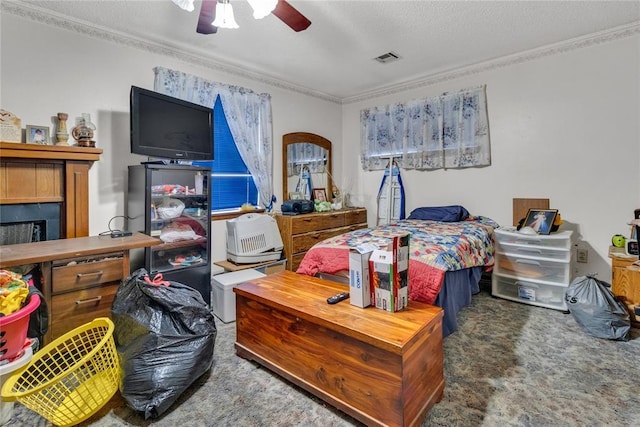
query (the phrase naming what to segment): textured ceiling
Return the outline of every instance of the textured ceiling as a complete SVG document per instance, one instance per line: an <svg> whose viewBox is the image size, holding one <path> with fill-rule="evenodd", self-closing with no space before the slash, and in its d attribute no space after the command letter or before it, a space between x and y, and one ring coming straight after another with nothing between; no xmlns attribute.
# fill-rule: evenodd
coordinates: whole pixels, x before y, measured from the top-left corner
<svg viewBox="0 0 640 427"><path fill-rule="evenodd" d="M331 99L344 100L458 69L609 30L630 27L634 33L640 29L640 1L446 1L288 0L291 4L313 22L306 31L296 33L273 15L255 21L246 0L231 0L240 28L235 30L219 29L217 34L203 35L195 33L201 1L196 0L196 10L190 13L180 9L170 0L151 0L15 1L3 0L4 6L31 11L30 16L52 15L58 21L71 21L69 27L88 26L101 31L114 31L117 37L127 37L172 49L178 52L285 83ZM390 51L399 55L401 60L386 64L377 63L373 58Z"/></svg>

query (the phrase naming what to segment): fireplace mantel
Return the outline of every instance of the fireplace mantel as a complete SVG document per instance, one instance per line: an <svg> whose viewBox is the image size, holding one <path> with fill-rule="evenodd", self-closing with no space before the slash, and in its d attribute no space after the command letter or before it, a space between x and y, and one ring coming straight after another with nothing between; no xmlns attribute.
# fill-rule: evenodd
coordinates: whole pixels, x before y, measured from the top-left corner
<svg viewBox="0 0 640 427"><path fill-rule="evenodd" d="M0 142L0 204L57 203L61 203L61 238L86 237L89 233L89 198L88 173L93 162L99 160L102 149L85 147L31 144Z"/></svg>

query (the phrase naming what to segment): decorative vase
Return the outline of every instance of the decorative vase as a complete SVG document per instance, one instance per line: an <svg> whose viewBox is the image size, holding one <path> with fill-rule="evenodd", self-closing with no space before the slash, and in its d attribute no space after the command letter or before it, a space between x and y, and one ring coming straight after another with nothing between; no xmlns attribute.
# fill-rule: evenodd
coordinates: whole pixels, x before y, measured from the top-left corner
<svg viewBox="0 0 640 427"><path fill-rule="evenodd" d="M58 123L58 129L56 133L56 145L68 146L69 133L67 131L66 122L68 118L68 113L57 113Z"/></svg>
<svg viewBox="0 0 640 427"><path fill-rule="evenodd" d="M78 121L78 125L74 127L71 134L76 141L78 146L85 147L95 147L95 141L93 140L95 125L91 122L89 113L83 113L82 118Z"/></svg>

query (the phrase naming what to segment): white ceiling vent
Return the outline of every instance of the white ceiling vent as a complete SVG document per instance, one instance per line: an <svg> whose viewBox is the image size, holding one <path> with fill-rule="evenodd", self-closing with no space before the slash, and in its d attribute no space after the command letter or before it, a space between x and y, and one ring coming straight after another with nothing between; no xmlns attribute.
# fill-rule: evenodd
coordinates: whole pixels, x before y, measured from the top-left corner
<svg viewBox="0 0 640 427"><path fill-rule="evenodd" d="M381 63L387 63L395 61L399 59L400 57L396 53L392 52L388 52L386 53L381 55L373 59Z"/></svg>

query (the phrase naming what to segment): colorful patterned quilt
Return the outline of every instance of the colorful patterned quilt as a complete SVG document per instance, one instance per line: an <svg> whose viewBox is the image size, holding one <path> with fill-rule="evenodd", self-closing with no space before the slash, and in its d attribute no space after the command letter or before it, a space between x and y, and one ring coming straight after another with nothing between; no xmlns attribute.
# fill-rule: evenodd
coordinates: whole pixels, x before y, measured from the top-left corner
<svg viewBox="0 0 640 427"><path fill-rule="evenodd" d="M409 293L410 299L433 304L437 295L441 288L446 272L484 265L489 270L494 262L493 229L499 225L487 217L471 216L467 220L459 222L442 222L426 220L400 220L384 226L357 230L330 238L316 244L307 252L296 273L314 275L320 272L335 274L349 269L349 250L365 243L373 243L380 247L385 247L390 240L389 236L396 234L398 230L410 232Z"/></svg>

